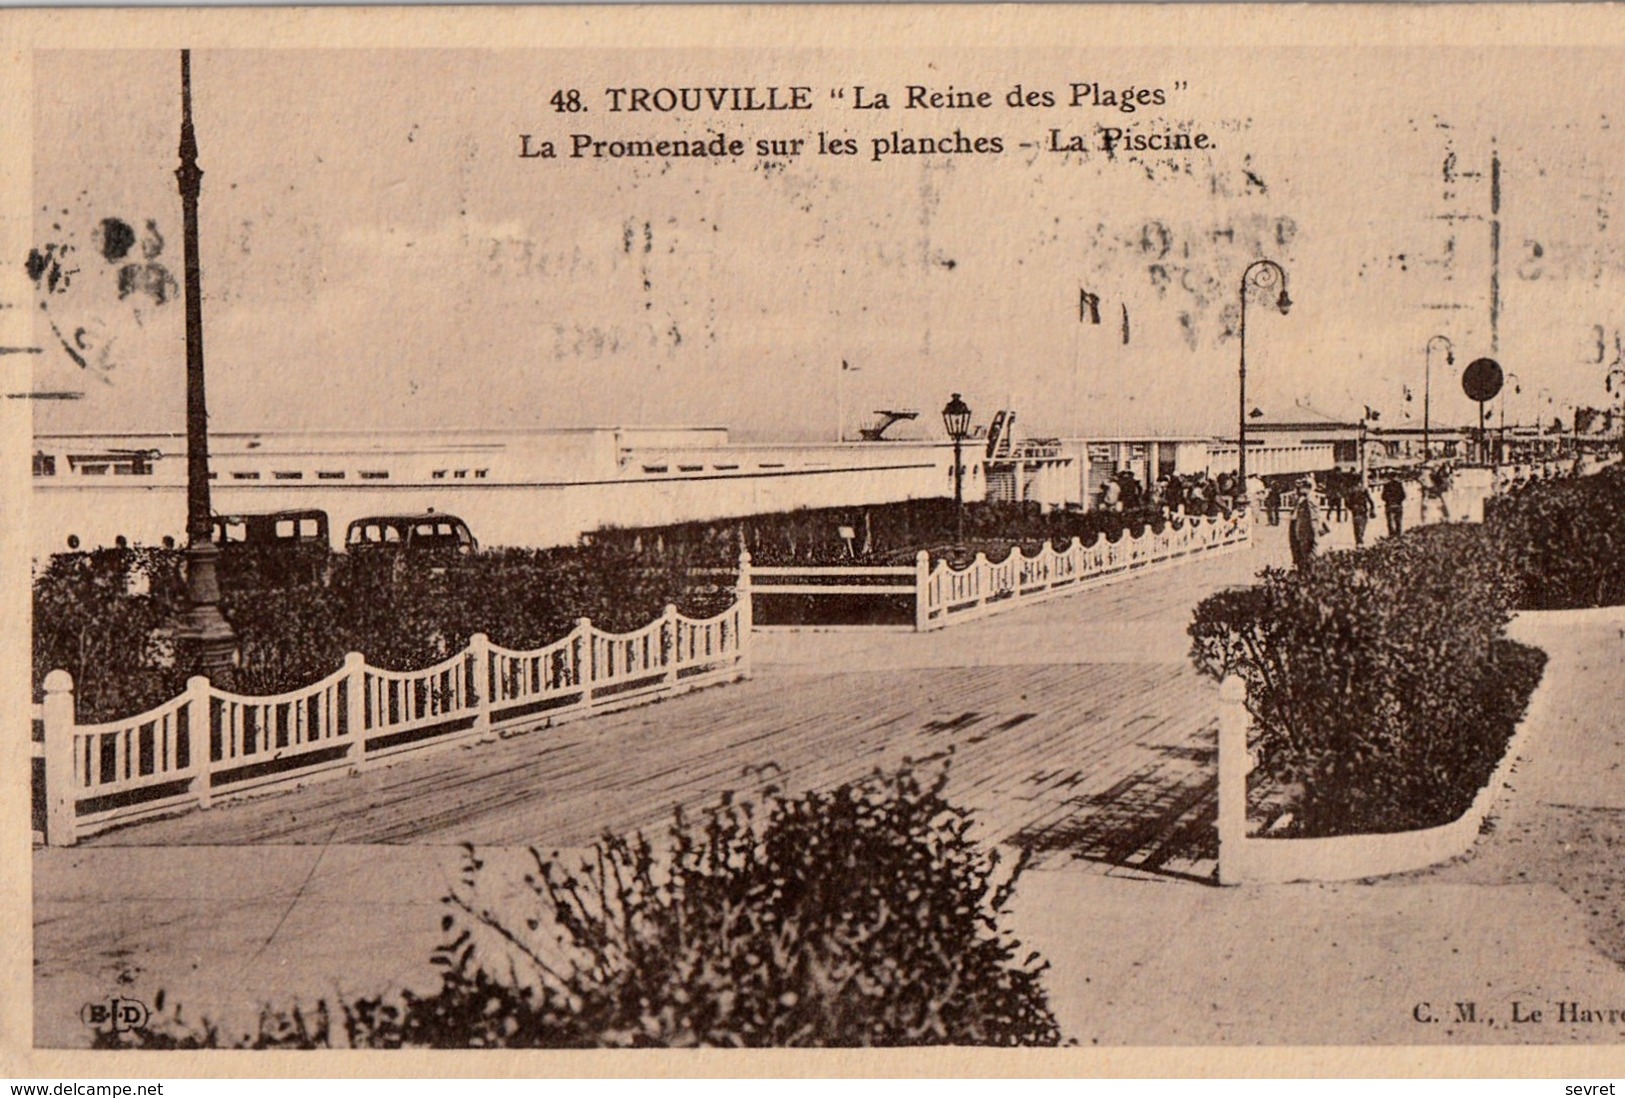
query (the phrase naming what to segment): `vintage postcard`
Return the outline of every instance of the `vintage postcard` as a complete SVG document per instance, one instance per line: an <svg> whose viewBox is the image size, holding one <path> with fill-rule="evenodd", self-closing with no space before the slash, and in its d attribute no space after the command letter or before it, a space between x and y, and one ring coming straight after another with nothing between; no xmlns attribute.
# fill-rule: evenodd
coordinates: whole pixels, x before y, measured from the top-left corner
<svg viewBox="0 0 1625 1098"><path fill-rule="evenodd" d="M1625 77L1625 11L1597 6L941 6L3 12L0 318L7 936L3 1058L10 1076L148 1072L180 1074L943 1074L1618 1074L1625 1057Z"/></svg>

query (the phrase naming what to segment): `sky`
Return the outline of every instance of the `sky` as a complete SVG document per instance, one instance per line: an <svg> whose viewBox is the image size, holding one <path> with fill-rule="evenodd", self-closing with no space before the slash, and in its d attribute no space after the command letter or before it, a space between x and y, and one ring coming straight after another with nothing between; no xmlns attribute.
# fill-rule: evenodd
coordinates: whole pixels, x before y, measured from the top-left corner
<svg viewBox="0 0 1625 1098"><path fill-rule="evenodd" d="M213 50L192 55L194 106L203 178L200 225L208 400L216 430L722 424L744 439L826 440L868 422L870 408L920 409L915 435L940 434L939 407L961 391L980 421L1013 406L1029 434L1233 433L1238 407L1238 301L1247 264L1268 257L1286 270L1293 307L1284 317L1273 308L1277 287L1255 287L1247 308L1247 405L1289 419L1300 402L1342 417L1373 406L1385 425L1420 425L1428 338L1447 335L1456 361L1431 360L1433 421L1475 421L1458 376L1469 360L1490 355L1506 370L1509 423L1609 401L1603 379L1621 356L1625 267L1617 215L1625 135L1610 116L1618 60L1602 49L1290 48L913 49L579 50L559 46L501 50ZM131 50L34 54L35 389L84 395L35 403L36 430L182 430L184 409L178 54ZM808 112L611 113L607 87L809 86ZM595 160L567 156L572 133L607 140L711 137L744 140L744 157ZM1208 135L1208 151L1104 155L1099 126ZM873 156L873 141L948 134L1000 139L1000 153ZM1072 83L1163 91L1162 107L1068 106ZM991 92L992 108L903 109L909 86ZM800 156L756 155L756 139L803 139ZM1057 106L1007 107L1015 86L1056 95ZM1492 326L1492 220L1500 221L1499 309ZM560 159L521 157L522 135L555 142ZM819 134L856 141L856 156L817 155ZM858 85L893 100L889 112L853 109ZM1051 132L1084 138L1085 153L1050 152ZM559 111L550 97L574 87L586 111ZM1492 209L1491 160L1500 161L1500 208Z"/></svg>

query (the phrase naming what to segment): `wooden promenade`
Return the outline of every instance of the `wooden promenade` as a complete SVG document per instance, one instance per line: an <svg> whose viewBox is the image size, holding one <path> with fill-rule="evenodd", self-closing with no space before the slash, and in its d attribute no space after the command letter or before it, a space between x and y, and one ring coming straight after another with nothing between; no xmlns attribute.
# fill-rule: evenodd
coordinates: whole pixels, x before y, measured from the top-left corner
<svg viewBox="0 0 1625 1098"><path fill-rule="evenodd" d="M1141 576L932 634L759 634L755 678L650 706L418 759L272 796L130 827L92 840L88 845L382 844L583 846L605 830L661 829L676 804L698 808L730 790L745 796L769 784L795 790L825 787L912 759L932 766L951 756L949 797L975 811L988 840L1024 845L1047 858L1079 859L1106 869L1209 879L1215 854L1212 833L1217 690L1189 667L1184 630L1195 602L1211 591L1249 581L1258 568L1284 557L1283 539L1266 526L1260 547Z"/></svg>

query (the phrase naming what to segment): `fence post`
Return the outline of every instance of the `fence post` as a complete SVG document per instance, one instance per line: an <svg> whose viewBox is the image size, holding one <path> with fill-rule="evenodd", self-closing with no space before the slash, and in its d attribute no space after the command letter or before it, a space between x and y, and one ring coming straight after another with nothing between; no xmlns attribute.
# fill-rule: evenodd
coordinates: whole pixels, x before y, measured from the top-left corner
<svg viewBox="0 0 1625 1098"><path fill-rule="evenodd" d="M1218 860L1218 876L1221 886L1242 883L1246 875L1243 848L1247 840L1247 778L1252 767L1248 746L1250 718L1246 709L1247 687L1241 676L1229 675L1220 685L1218 760L1217 825L1219 849Z"/></svg>
<svg viewBox="0 0 1625 1098"><path fill-rule="evenodd" d="M187 680L186 696L189 713L189 732L196 799L200 810L212 807L212 748L214 737L214 716L211 701L211 684L208 676L192 676Z"/></svg>
<svg viewBox="0 0 1625 1098"><path fill-rule="evenodd" d="M474 667L475 721L472 732L475 736L490 732L493 703L492 692L489 686L491 677L489 673L490 653L489 638L484 632L471 634L467 653L472 658Z"/></svg>
<svg viewBox="0 0 1625 1098"><path fill-rule="evenodd" d="M582 662L584 666L579 668L582 690L581 705L582 709L591 709L593 704L593 687L597 680L596 646L593 637L593 626L590 618L582 617L577 620L577 632L584 651Z"/></svg>
<svg viewBox="0 0 1625 1098"><path fill-rule="evenodd" d="M931 565L929 552L920 549L916 557L915 594L915 628L917 632L926 631L930 626Z"/></svg>
<svg viewBox="0 0 1625 1098"><path fill-rule="evenodd" d="M70 846L76 843L76 812L78 777L76 773L75 728L76 722L73 680L69 672L57 668L47 675L44 682L43 723L43 742L45 769L46 823L46 843L52 846Z"/></svg>
<svg viewBox="0 0 1625 1098"><path fill-rule="evenodd" d="M662 658L665 674L665 684L668 692L675 692L678 684L678 612L675 604L669 603L665 607L661 626L662 648Z"/></svg>
<svg viewBox="0 0 1625 1098"><path fill-rule="evenodd" d="M976 592L977 596L976 607L981 608L987 604L988 596L993 584L992 568L983 552L978 552L975 557L973 573L976 577Z"/></svg>
<svg viewBox="0 0 1625 1098"><path fill-rule="evenodd" d="M345 656L344 667L346 674L346 726L351 739L348 754L352 773L359 773L364 767L366 730L365 726L366 702L364 693L366 689L365 660L361 653L351 652Z"/></svg>

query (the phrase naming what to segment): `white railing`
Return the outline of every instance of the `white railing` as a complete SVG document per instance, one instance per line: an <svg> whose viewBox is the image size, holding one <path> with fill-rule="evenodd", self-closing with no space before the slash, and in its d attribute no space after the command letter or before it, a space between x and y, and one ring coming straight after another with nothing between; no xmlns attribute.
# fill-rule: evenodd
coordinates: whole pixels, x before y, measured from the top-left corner
<svg viewBox="0 0 1625 1098"><path fill-rule="evenodd" d="M1251 543L1252 520L1249 514L1217 517L1195 517L1165 524L1160 530L1148 527L1136 538L1125 531L1116 542L1102 537L1086 547L1074 538L1068 547L1058 551L1048 542L1031 558L1015 547L997 563L980 554L966 568L954 568L944 560L932 565L928 552L920 551L914 565L785 566L753 567L748 554L741 555L740 590L762 598L798 597L802 606L825 599L825 609L809 621L784 621L771 601L756 607L757 628L899 628L925 631L1055 595L1150 570L1193 556L1244 547ZM896 612L899 595L904 605L912 602L912 614Z"/></svg>
<svg viewBox="0 0 1625 1098"><path fill-rule="evenodd" d="M1244 515L1188 519L1176 527L1171 521L1159 531L1147 527L1137 538L1125 532L1116 542L1101 538L1087 547L1075 539L1062 551L1047 543L1031 558L1016 547L1002 561L990 562L980 553L968 567L957 570L944 559L926 572L918 595L917 629L934 629L1006 608L1170 564L1190 555L1239 548L1251 543L1251 517Z"/></svg>
<svg viewBox="0 0 1625 1098"><path fill-rule="evenodd" d="M712 619L688 619L671 606L651 624L628 634L605 633L583 618L566 638L535 651L507 650L476 633L465 650L431 667L410 672L369 667L360 653L349 654L340 670L311 686L270 697L250 697L216 689L206 677L194 677L180 696L136 717L90 725L76 724L72 676L59 669L48 674L39 715L43 728L45 842L64 846L108 828L254 792L293 786L321 776L352 772L391 756L617 709L748 675L751 602L746 590L732 606Z"/></svg>

